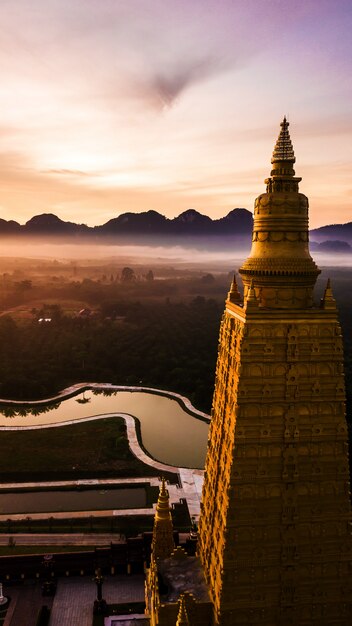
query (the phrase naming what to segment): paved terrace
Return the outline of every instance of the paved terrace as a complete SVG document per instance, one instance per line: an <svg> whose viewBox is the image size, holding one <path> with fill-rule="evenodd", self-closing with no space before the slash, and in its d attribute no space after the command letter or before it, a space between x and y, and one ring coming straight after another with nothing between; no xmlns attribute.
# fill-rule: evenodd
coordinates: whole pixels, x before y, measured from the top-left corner
<svg viewBox="0 0 352 626"><path fill-rule="evenodd" d="M168 487L171 505L178 503L182 498L186 500L190 515L195 517L196 521L198 521L200 510L201 489L203 480L203 471L180 468L166 469L170 466L163 466L163 471L178 471L180 479L181 486L169 484ZM101 487L110 485L114 486L130 484L136 484L149 483L151 486L158 487L160 483L157 477L143 478L119 479L109 479L69 481L59 481L28 483L6 483L0 484L0 489L5 489L13 492L17 489L42 487L46 488L65 487L74 487L87 485ZM152 508L121 509L101 510L89 511L30 513L30 517L34 520L47 519L49 516L55 519L64 519L70 516L76 518L91 516L98 517L109 517L114 516L121 517L141 515L152 515L156 507L155 503ZM28 513L20 514L6 514L0 515L0 521L15 520L24 520L28 517ZM3 544L3 538L6 535L0 535L0 545Z"/></svg>
<svg viewBox="0 0 352 626"><path fill-rule="evenodd" d="M11 595L11 603L5 619L4 626L35 626L38 613L43 603L51 607L51 615L49 626L91 626L93 605L96 595L96 587L91 577L71 577L66 579L61 577L58 581L57 591L54 598L42 597L40 583L31 583L21 586L4 589L4 595ZM115 577L106 576L103 588L103 597L109 603L144 602L144 575L138 575L128 576L120 575Z"/></svg>

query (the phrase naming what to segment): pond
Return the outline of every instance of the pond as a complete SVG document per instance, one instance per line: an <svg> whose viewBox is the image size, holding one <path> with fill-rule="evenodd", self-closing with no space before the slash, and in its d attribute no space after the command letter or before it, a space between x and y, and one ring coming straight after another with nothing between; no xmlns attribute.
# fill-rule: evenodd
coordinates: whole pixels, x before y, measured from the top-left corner
<svg viewBox="0 0 352 626"><path fill-rule="evenodd" d="M107 510L117 509L142 508L147 507L147 502L146 491L144 487L135 487L137 488L93 489L81 491L79 490L61 490L13 493L0 493L0 515L27 513L25 514L65 512Z"/></svg>
<svg viewBox="0 0 352 626"><path fill-rule="evenodd" d="M23 407L17 407L13 405L0 405L0 427L27 426L44 426L52 424L61 424L94 416L126 413L133 416L139 420L140 424L142 443L147 453L159 461L178 467L204 468L209 423L192 415L181 406L178 401L169 396L157 394L145 391L117 391L101 392L87 390L53 405L35 405Z"/></svg>

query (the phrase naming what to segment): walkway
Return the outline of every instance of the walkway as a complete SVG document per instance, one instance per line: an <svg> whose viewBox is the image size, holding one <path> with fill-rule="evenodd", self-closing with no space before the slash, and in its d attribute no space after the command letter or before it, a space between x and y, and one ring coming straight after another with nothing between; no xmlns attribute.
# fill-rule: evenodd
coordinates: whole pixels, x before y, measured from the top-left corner
<svg viewBox="0 0 352 626"><path fill-rule="evenodd" d="M0 545L4 546L8 546L10 537L15 541L16 545L27 546L95 546L110 546L111 543L125 543L125 537L117 533L40 533L18 533L14 534L0 534Z"/></svg>
<svg viewBox="0 0 352 626"><path fill-rule="evenodd" d="M4 626L36 626L37 617L41 606L45 604L50 608L52 603L52 598L43 598L41 592L41 587L40 583L31 582L17 587L13 587L4 590L4 595L7 595L11 596L11 602L4 621Z"/></svg>
<svg viewBox="0 0 352 626"><path fill-rule="evenodd" d="M93 605L96 595L96 587L91 577L70 577L59 579L56 595L54 599L42 597L40 583L31 583L9 589L12 600L3 626L35 626L38 613L42 605L53 606L49 626L91 626ZM123 575L114 576L105 577L103 588L103 597L109 603L144 602L144 575L127 576Z"/></svg>
<svg viewBox="0 0 352 626"><path fill-rule="evenodd" d="M90 578L69 578L67 579L60 579L52 610L52 615L49 626L92 626L92 613L93 603L96 596L96 590L95 585ZM144 575L135 575L133 576L119 576L106 578L103 586L103 596L107 603L117 603L144 602ZM11 626L19 626L19 624L11 624Z"/></svg>
<svg viewBox="0 0 352 626"><path fill-rule="evenodd" d="M200 511L200 503L204 472L200 470L193 470L180 467L172 469L178 471L181 485L167 485L171 505L178 504L182 497L187 503L190 517L194 517L198 522ZM104 486L148 483L152 487L159 487L160 483L159 479L155 477L149 478L131 478L67 481L57 481L34 483L6 483L0 484L0 488L10 489L12 493L17 490L26 489L46 488L51 489L57 487L74 487L88 485ZM125 517L139 515L154 515L156 503L151 508L126 509L112 509L97 511L67 511L63 512L49 511L42 513L30 513L30 519L35 520L51 518L55 519L65 519L69 517L77 518L98 517ZM9 518L14 521L28 519L28 513L17 513L0 515L0 522L6 522ZM4 538L9 536L0 534L0 544L4 545ZM17 540L20 536L16 534L16 540L19 545L26 545Z"/></svg>
<svg viewBox="0 0 352 626"><path fill-rule="evenodd" d="M171 506L179 503L181 498L187 501L190 516L199 521L201 493L204 473L202 470L172 467L173 471L179 473L180 485L168 484L168 488ZM96 485L100 486L150 483L150 486L157 487L161 484L158 477L140 478L120 479L95 479L71 481L54 481L31 483L6 483L0 484L0 489L8 490L13 492L18 489L45 488L88 486ZM154 515L156 503L150 508L120 509L85 511L75 511L35 513L30 513L30 518L34 520L47 519L51 517L55 519L64 519L68 517L79 518L86 518L90 516L99 517L121 517L141 515ZM0 515L0 521L14 520L24 520L28 518L28 513ZM149 461L165 468L169 468L146 456ZM0 545L3 538L0 534Z"/></svg>

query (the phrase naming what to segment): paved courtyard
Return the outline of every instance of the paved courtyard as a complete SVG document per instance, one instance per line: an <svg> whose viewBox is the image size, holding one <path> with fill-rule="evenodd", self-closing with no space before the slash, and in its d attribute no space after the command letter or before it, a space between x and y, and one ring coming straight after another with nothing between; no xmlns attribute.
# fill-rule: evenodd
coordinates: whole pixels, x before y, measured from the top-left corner
<svg viewBox="0 0 352 626"><path fill-rule="evenodd" d="M91 577L70 577L59 579L56 594L52 602L50 598L41 597L40 583L27 584L22 587L16 587L8 590L12 600L5 622L4 626L35 626L39 609L43 604L52 605L52 611L49 626L92 626L92 611L94 600L96 596L96 587ZM131 602L144 602L144 575L120 575L106 577L103 588L103 597L108 603Z"/></svg>

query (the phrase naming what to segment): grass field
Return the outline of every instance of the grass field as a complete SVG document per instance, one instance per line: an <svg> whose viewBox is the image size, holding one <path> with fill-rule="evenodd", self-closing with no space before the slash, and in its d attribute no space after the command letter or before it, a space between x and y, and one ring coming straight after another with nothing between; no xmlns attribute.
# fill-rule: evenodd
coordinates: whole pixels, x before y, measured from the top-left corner
<svg viewBox="0 0 352 626"><path fill-rule="evenodd" d="M138 460L130 450L127 437L125 424L122 418L117 417L53 428L23 431L0 431L0 470L1 482L22 482L64 480L76 480L80 478L106 478L158 476L161 472ZM166 478L175 482L177 474L166 474Z"/></svg>

